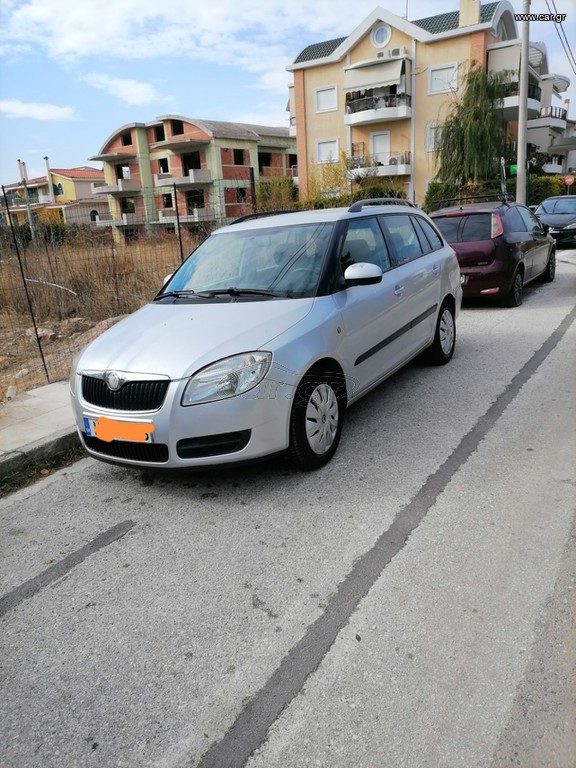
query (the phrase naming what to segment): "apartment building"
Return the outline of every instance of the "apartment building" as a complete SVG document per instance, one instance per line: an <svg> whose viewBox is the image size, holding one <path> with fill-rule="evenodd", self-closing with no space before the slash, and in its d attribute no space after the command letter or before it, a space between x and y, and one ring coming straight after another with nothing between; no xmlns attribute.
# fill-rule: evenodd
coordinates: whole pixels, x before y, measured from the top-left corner
<svg viewBox="0 0 576 768"><path fill-rule="evenodd" d="M307 46L287 69L293 74L289 103L291 134L296 137L300 194L306 198L323 163L346 159L349 180L366 173L396 180L409 199L421 205L428 185L436 173L435 157L441 138L442 125L458 97L467 69L473 61L492 71L506 70L509 81L501 106L511 137L517 135L519 99L518 88L521 44L512 6L507 0L482 4L477 0L460 0L460 9L410 22L378 6L350 35ZM542 44L529 44L528 141L550 155L550 171L570 169L574 139L566 141L567 111L560 97L569 85L569 79L549 72L546 51Z"/></svg>
<svg viewBox="0 0 576 768"><path fill-rule="evenodd" d="M46 172L44 176L28 179L24 163L19 163L21 180L4 186L13 224L22 224L32 219L32 225L55 218L67 224L88 224L95 222L99 215L104 215L107 211L106 202L92 194L93 186L104 183L104 175L102 170L90 167L78 167L70 169L61 169L51 168L47 157L45 157ZM9 223L5 200L1 200L0 211L3 223Z"/></svg>
<svg viewBox="0 0 576 768"><path fill-rule="evenodd" d="M203 222L225 223L251 210L257 184L278 177L292 177L292 169L296 164L295 141L287 128L193 119L171 114L146 123L134 123L121 127L106 140L98 155L89 160L103 162L105 184L93 186L93 194L106 197L109 205L107 215L99 217L97 225L116 227L128 240L144 228L149 232L173 229L176 223L192 228Z"/></svg>

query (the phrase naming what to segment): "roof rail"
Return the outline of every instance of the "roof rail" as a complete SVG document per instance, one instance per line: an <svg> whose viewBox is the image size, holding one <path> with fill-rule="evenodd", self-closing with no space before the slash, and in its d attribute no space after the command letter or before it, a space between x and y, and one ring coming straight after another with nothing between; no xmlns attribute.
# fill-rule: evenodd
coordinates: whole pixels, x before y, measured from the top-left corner
<svg viewBox="0 0 576 768"><path fill-rule="evenodd" d="M231 222L231 224L235 224L249 220L254 219L277 215L290 213L294 213L294 210L275 210L273 211L263 211L245 215L238 218Z"/></svg>
<svg viewBox="0 0 576 768"><path fill-rule="evenodd" d="M463 202L472 202L493 201L498 200L504 204L510 202L515 202L515 195L511 193L506 193L504 194L497 192L478 195L461 195L454 197L434 201L432 210L435 211L441 208L458 205L462 205Z"/></svg>
<svg viewBox="0 0 576 768"><path fill-rule="evenodd" d="M374 198L357 201L350 206L348 210L349 213L360 212L365 206L384 205L388 205L392 204L403 205L415 208L414 204L403 198L386 197L388 198Z"/></svg>

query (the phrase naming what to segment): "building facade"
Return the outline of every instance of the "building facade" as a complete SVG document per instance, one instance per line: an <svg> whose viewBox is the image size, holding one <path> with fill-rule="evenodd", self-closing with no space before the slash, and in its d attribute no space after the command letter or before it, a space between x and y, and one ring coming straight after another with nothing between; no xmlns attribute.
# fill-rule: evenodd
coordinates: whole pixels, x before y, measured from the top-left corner
<svg viewBox="0 0 576 768"><path fill-rule="evenodd" d="M92 194L93 185L104 184L104 174L102 170L90 167L80 167L69 169L59 169L51 168L46 157L46 176L28 179L24 163L20 163L21 181L4 186L13 223L17 225L32 221L32 225L55 219L67 224L87 224L94 223L100 215L104 215L108 209L105 201ZM2 223L8 223L7 201L1 200Z"/></svg>
<svg viewBox="0 0 576 768"><path fill-rule="evenodd" d="M148 123L134 123L121 127L108 138L98 154L89 160L103 162L104 184L93 185L93 194L107 198L108 204L107 215L99 217L98 225L115 227L129 239L144 229L149 232L172 230L177 223L192 228L204 222L226 223L252 209L256 185L274 178L292 177L292 168L296 165L295 142L288 128L259 126L236 123L190 119L179 115L166 115Z"/></svg>
<svg viewBox="0 0 576 768"><path fill-rule="evenodd" d="M293 74L289 103L291 133L297 140L298 174L301 197L307 198L323 163L345 159L349 180L366 173L395 180L411 201L422 204L428 185L436 174L436 157L443 125L461 90L467 69L474 63L494 72L505 70L509 82L501 106L512 139L517 131L519 108L518 84L521 46L512 5L506 0L484 4L476 0L460 0L459 10L410 22L378 6L349 36L307 46L287 69ZM569 79L549 73L546 52L541 44L530 44L527 143L533 143L550 156L551 168L569 170L571 145L563 143L567 127L567 109L554 103L569 86Z"/></svg>

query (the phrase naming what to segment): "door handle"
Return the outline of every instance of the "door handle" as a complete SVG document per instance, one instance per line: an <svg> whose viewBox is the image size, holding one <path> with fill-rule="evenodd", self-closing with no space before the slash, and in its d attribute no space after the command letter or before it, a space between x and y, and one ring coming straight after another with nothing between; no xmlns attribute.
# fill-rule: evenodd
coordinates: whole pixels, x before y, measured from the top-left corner
<svg viewBox="0 0 576 768"><path fill-rule="evenodd" d="M439 274L440 270L440 266L438 264L434 264L432 267L432 270L435 275Z"/></svg>
<svg viewBox="0 0 576 768"><path fill-rule="evenodd" d="M394 294L397 296L402 296L404 292L405 288L405 286L403 285L397 284L394 289Z"/></svg>

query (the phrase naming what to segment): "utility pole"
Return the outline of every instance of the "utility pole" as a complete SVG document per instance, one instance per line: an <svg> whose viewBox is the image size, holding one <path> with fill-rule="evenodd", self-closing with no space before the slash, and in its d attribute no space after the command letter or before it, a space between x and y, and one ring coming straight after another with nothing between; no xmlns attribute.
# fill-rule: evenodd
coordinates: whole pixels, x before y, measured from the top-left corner
<svg viewBox="0 0 576 768"><path fill-rule="evenodd" d="M27 175L24 161L18 160L18 163L21 175L21 184L24 188L25 201L27 210L28 220L30 229L32 244L36 245L36 235L35 226L31 209L27 184Z"/></svg>
<svg viewBox="0 0 576 768"><path fill-rule="evenodd" d="M527 155L527 111L528 89L529 43L529 27L528 14L531 0L523 0L523 10L524 18L522 22L520 66L519 79L519 111L517 145L517 169L516 200L522 204L526 204Z"/></svg>

